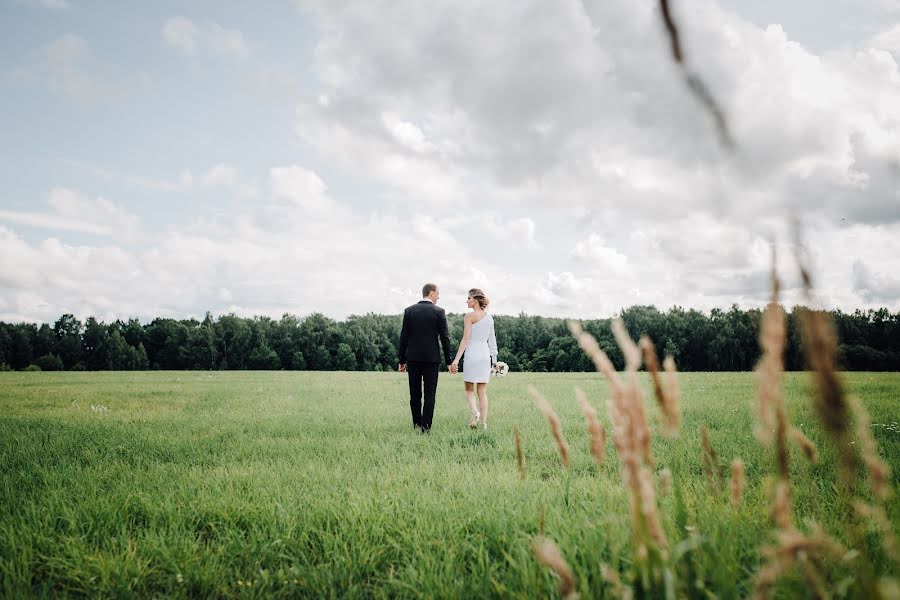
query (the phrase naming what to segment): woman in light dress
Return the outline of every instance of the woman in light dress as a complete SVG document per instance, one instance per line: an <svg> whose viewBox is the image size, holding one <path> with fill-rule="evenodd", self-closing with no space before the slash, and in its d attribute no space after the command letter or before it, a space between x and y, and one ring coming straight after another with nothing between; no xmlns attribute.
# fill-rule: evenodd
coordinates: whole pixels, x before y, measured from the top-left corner
<svg viewBox="0 0 900 600"><path fill-rule="evenodd" d="M476 288L468 291L467 306L473 311L464 316L464 333L456 356L451 366L455 370L458 366L461 356L465 356L463 373L466 397L471 413L470 427L475 429L480 421L483 428L487 428L487 415L488 407L487 386L490 376L491 367L497 361L497 347L493 319L487 311L489 301L482 290ZM476 391L479 400L480 410L476 408L475 397Z"/></svg>

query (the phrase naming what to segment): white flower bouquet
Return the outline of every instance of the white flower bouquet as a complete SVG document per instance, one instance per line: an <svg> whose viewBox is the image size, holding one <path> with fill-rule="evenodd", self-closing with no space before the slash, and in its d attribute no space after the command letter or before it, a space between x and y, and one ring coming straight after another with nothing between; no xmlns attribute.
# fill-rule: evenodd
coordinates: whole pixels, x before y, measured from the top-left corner
<svg viewBox="0 0 900 600"><path fill-rule="evenodd" d="M497 378L501 378L505 376L509 371L509 367L507 363L500 361L493 363L491 370L491 375Z"/></svg>

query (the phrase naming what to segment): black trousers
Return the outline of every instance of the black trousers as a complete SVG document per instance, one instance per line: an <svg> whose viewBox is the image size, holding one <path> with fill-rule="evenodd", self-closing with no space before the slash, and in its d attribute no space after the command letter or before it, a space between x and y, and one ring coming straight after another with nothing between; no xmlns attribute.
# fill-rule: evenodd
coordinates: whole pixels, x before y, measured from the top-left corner
<svg viewBox="0 0 900 600"><path fill-rule="evenodd" d="M440 363L414 362L410 361L407 365L410 395L410 404L414 426L418 427L425 431L430 431L434 410Z"/></svg>

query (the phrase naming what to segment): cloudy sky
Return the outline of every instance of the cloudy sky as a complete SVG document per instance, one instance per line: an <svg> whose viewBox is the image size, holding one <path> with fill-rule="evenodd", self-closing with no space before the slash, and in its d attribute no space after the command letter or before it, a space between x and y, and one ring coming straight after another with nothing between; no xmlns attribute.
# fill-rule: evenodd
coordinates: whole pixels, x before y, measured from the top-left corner
<svg viewBox="0 0 900 600"><path fill-rule="evenodd" d="M497 312L587 317L608 316L632 304L695 307L759 306L766 301L770 242L778 246L790 304L800 300L790 250L790 221L801 220L821 304L842 309L900 305L900 0L694 0L673 2L691 69L705 80L728 117L736 150L722 150L710 117L691 95L670 58L655 0L464 1L376 0L270 0L260 3L208 1L133 3L68 0L0 0L0 321L52 321L65 312L105 319L202 316L205 311L246 315L387 313L400 311L429 279L441 285L443 305L462 313L467 288L483 287Z"/></svg>

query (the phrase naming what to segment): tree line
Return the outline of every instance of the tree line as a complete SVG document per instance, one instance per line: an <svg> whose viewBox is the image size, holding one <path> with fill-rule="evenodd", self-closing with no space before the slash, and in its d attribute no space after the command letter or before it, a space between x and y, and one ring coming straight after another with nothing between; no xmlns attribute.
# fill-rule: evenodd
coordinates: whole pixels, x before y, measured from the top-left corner
<svg viewBox="0 0 900 600"><path fill-rule="evenodd" d="M243 318L230 314L215 318L208 312L203 320L158 318L144 324L137 319L104 323L91 316L82 322L71 314L62 315L54 324L0 323L0 370L282 370L348 370L379 371L396 369L401 315L366 314L337 321L318 313L303 318L286 313L279 321L266 317ZM681 371L751 371L761 354L757 339L761 310L733 307L729 310L713 309L710 313L674 307L664 313L651 306L631 306L619 315L634 338L646 334L654 341L660 356L673 355ZM524 315L494 317L500 357L513 371L554 372L588 371L594 368L568 332L564 319ZM900 314L880 309L850 312L832 311L839 339L841 366L847 370L900 371ZM787 312L788 339L785 360L787 370L804 369L799 319L803 306ZM611 334L609 318L583 321L584 329L593 334L618 368L622 368L623 358ZM448 315L454 350L462 336L463 314Z"/></svg>

